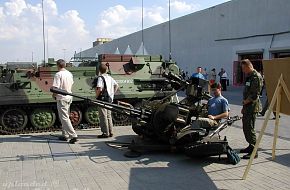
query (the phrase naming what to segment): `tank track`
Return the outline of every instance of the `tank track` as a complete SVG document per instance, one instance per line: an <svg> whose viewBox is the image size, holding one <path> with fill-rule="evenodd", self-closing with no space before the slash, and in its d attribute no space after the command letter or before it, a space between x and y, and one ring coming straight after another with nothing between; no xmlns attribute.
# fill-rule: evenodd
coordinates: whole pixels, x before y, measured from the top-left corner
<svg viewBox="0 0 290 190"><path fill-rule="evenodd" d="M1 125L0 127L0 135L11 135L24 134L35 133L52 132L61 131L61 130L60 126L54 126L50 128L46 129L36 129L32 127L25 127L25 129L21 130L10 130L4 129ZM74 128L79 130L84 129L95 128L99 128L99 125L90 125L81 123L81 124ZM120 123L114 123L114 127L125 126L131 125L131 123L132 122L128 121L122 124Z"/></svg>
<svg viewBox="0 0 290 190"><path fill-rule="evenodd" d="M61 131L61 130L60 126L54 125L56 126L51 127L47 129L36 129L32 127L26 127L22 130L12 130L14 129L9 130L5 129L1 126L0 127L0 135L11 135L24 134L35 133L52 132ZM75 129L80 129L78 130L84 129L95 128L99 128L99 125L91 125L84 123L82 123L75 127ZM120 122L114 123L114 127L117 126L127 126L132 124L131 121L128 121L124 122Z"/></svg>
<svg viewBox="0 0 290 190"><path fill-rule="evenodd" d="M9 129L5 128L0 124L0 135L14 135L21 134L36 133L51 132L60 131L61 129L61 125L58 119L58 116L56 116L56 120L54 125L51 127L42 129L36 128L34 128L30 122L29 120L27 124L22 130ZM25 111L26 113L30 113L34 108L47 108L52 109L57 113L55 104L37 105L33 105L29 104L31 105L15 105L14 104L13 109L21 109ZM76 129L82 129L97 128L99 127L99 123L94 124L90 124L86 122L84 118L83 117L81 123L76 126L73 127ZM132 123L130 119L122 121L114 121L113 119L114 126L124 126L131 125ZM0 113L7 109L11 109L11 106L1 106L0 111ZM79 107L83 110L83 103L74 103L71 105Z"/></svg>

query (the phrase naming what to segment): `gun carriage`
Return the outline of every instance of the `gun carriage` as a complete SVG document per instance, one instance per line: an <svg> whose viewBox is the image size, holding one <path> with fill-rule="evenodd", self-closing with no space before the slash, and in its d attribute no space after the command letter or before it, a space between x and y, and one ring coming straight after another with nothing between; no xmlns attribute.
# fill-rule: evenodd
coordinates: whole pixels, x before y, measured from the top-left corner
<svg viewBox="0 0 290 190"><path fill-rule="evenodd" d="M208 81L194 78L188 81L182 79L178 76L169 72L168 74L163 75L176 90L176 91L160 100L149 101L143 102L143 104L136 108L127 103L118 102L120 104L115 104L89 98L73 94L59 89L51 88L50 91L56 93L64 95L69 95L78 98L83 99L89 103L99 106L129 117L132 119L132 127L133 131L144 139L149 139L154 143L146 144L141 144L133 142L127 145L131 151L125 155L130 156L138 156L141 150L171 150L181 151L190 156L207 156L220 155L226 153L228 144L226 137L222 138L219 133L236 121L240 119L240 116L230 117L221 122L217 127L209 128L193 128L191 125L193 121L199 117L206 116L207 114L207 105L202 101L208 101L211 97L207 91ZM171 97L176 95L177 92L186 90L186 97L182 100L178 102L170 102Z"/></svg>

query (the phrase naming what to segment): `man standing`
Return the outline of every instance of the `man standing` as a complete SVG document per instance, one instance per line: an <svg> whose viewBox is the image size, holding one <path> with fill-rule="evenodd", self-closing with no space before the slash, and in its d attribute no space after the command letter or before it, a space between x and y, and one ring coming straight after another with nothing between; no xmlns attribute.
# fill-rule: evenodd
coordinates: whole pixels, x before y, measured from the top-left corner
<svg viewBox="0 0 290 190"><path fill-rule="evenodd" d="M99 69L100 74L101 74L93 83L93 87L97 89L95 89L96 94L96 98L106 102L112 103L114 98L114 95L118 89L118 85L116 81L110 76L107 73L107 66L103 64L100 64ZM113 135L112 131L113 125L111 113L111 111L104 108L98 107L98 109L100 120L100 125L102 133L101 135L98 135L98 138L105 138L112 137Z"/></svg>
<svg viewBox="0 0 290 190"><path fill-rule="evenodd" d="M208 75L207 70L208 69L204 68L202 73L205 79L207 80L208 79Z"/></svg>
<svg viewBox="0 0 290 190"><path fill-rule="evenodd" d="M220 120L224 118L227 118L229 114L229 107L228 100L222 96L221 91L221 84L219 83L215 83L211 85L211 91L213 92L214 96L214 97L209 100L208 103L208 117L206 118L199 118L193 122L192 127L195 128L200 128L200 127L204 128L208 128L213 127L218 125Z"/></svg>
<svg viewBox="0 0 290 190"><path fill-rule="evenodd" d="M77 135L72 125L69 117L69 113L70 105L72 102L72 97L70 96L66 96L58 94L53 93L53 98L56 99L59 118L61 122L62 126L62 136L58 138L63 141L67 141L68 137L71 138L69 142L69 143L74 144L77 140ZM72 86L74 81L73 80L73 76L69 71L65 69L66 65L65 61L63 59L59 59L56 63L57 63L58 72L55 74L53 83L52 87L60 89L65 90L70 93L71 93Z"/></svg>
<svg viewBox="0 0 290 190"><path fill-rule="evenodd" d="M201 67L197 67L197 73L193 73L191 77L192 78L198 78L205 79L204 75L202 73L202 68Z"/></svg>
<svg viewBox="0 0 290 190"><path fill-rule="evenodd" d="M216 72L215 68L213 68L210 73L209 78L210 84L214 84L216 81Z"/></svg>
<svg viewBox="0 0 290 190"><path fill-rule="evenodd" d="M254 69L252 63L247 59L241 61L243 74L244 73L246 75L244 91L243 92L243 106L242 110L243 118L242 118L244 137L245 135L246 141L250 144L247 148L240 150L240 153L248 153L242 157L245 159L249 159L256 143L256 139L255 124L256 116L260 109L260 105L259 94L261 92L262 84L262 78L260 74ZM255 158L259 157L258 156L258 153L256 153Z"/></svg>
<svg viewBox="0 0 290 190"><path fill-rule="evenodd" d="M222 67L221 70L218 74L220 77L220 82L222 86L222 90L225 91L227 91L227 80L228 76L226 72Z"/></svg>

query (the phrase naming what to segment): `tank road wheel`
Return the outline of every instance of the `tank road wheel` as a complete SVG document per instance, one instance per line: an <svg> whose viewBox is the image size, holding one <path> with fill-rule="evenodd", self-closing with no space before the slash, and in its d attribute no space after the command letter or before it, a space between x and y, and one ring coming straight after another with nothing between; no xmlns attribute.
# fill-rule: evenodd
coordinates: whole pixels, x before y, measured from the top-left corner
<svg viewBox="0 0 290 190"><path fill-rule="evenodd" d="M120 124L127 122L129 118L128 116L120 114L116 112L112 112L112 119L114 123L119 123L117 124L121 123Z"/></svg>
<svg viewBox="0 0 290 190"><path fill-rule="evenodd" d="M26 113L21 109L17 109L13 108L15 109L9 109L2 113L0 117L0 124L4 127L2 128L10 130L14 130L18 131L21 130L26 126L28 121L28 117Z"/></svg>
<svg viewBox="0 0 290 190"><path fill-rule="evenodd" d="M89 106L85 112L85 119L89 124L94 125L100 124L99 123L99 118L98 107L96 106L90 106L90 108Z"/></svg>
<svg viewBox="0 0 290 190"><path fill-rule="evenodd" d="M70 110L70 119L73 126L73 127L77 127L80 123L82 119L82 113L80 109L76 107L72 107Z"/></svg>
<svg viewBox="0 0 290 190"><path fill-rule="evenodd" d="M34 109L30 115L30 119L31 123L35 128L40 129L44 129L52 127L54 125L56 118L56 116L53 110L45 108L36 108L38 109Z"/></svg>

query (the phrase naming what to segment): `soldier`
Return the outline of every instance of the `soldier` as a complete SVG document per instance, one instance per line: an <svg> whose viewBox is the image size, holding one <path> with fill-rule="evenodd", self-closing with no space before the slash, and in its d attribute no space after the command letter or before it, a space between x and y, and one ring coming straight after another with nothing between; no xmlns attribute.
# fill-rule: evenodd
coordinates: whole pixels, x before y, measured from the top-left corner
<svg viewBox="0 0 290 190"><path fill-rule="evenodd" d="M242 157L244 158L242 159L249 159L256 143L255 121L256 119L257 114L260 110L261 104L260 105L259 93L261 92L262 84L262 78L260 74L254 69L252 63L247 59L241 61L242 67L242 71L246 74L245 85L243 93L243 107L241 113L242 111L243 116L242 120L243 126L243 130L245 138L249 145L247 148L240 150L240 153L248 153ZM256 153L255 158L259 157L258 156L258 153Z"/></svg>
<svg viewBox="0 0 290 190"><path fill-rule="evenodd" d="M69 117L69 113L70 105L72 102L72 97L70 96L65 96L58 94L53 93L53 98L56 99L57 103L57 107L60 121L61 121L62 127L62 135L63 136L59 137L59 140L67 141L67 135L71 138L69 142L69 143L74 144L77 140L77 135L72 125ZM57 64L58 72L55 74L52 86L60 89L65 90L70 93L71 93L72 86L74 81L73 80L73 76L69 71L65 69L66 65L65 61L63 59L59 59L56 63Z"/></svg>

